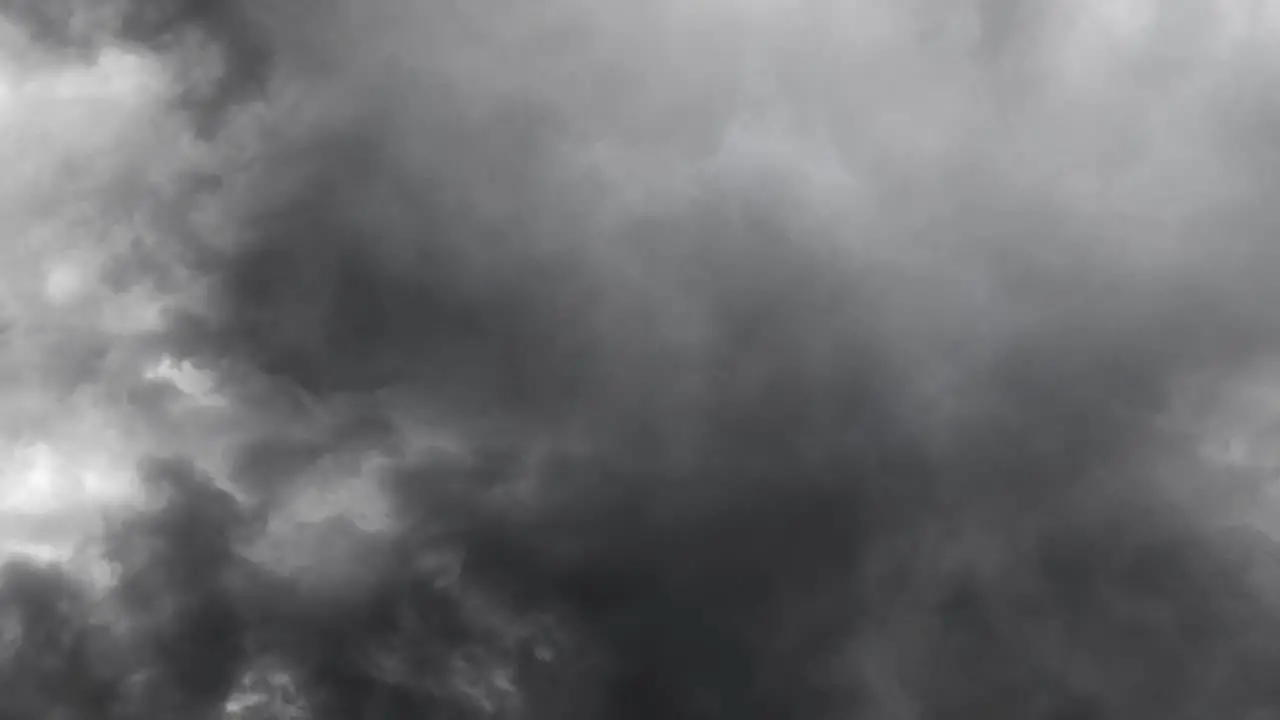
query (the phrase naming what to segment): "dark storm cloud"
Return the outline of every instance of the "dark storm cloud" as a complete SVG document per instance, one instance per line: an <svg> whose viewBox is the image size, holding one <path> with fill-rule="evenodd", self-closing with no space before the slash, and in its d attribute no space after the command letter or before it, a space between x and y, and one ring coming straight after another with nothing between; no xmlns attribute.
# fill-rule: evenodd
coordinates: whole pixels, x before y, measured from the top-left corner
<svg viewBox="0 0 1280 720"><path fill-rule="evenodd" d="M573 436L586 453L544 462L532 506L512 519L470 510L468 577L516 597L563 605L609 658L600 712L609 717L811 717L851 704L876 717L892 691L834 670L845 652L891 676L922 714L939 717L1155 717L1196 707L1266 706L1266 691L1243 678L1216 690L1191 675L1203 658L1266 668L1271 661L1233 640L1242 624L1269 635L1274 621L1219 603L1218 590L1198 588L1221 564L1137 460L1182 375L1236 360L1271 339L1225 279L1198 273L1199 249L1146 269L1141 258L1160 254L1116 220L1120 211L1075 194L1106 180L1105 147L1125 125L1068 101L1055 117L1055 13L1031 14L1008 2L956 8L957 46L937 53L908 39L921 17L869 6L865 18L890 28L877 78L835 71L860 10L838 11L811 35L753 25L732 11L637 10L599 18L571 8L529 31L517 22L532 12L379 4L387 18L326 31L389 52L357 73L382 83L336 91L363 104L353 121L307 139L306 151L255 179L272 193L216 268L215 303L187 329L204 337L199 352L243 363L318 400L389 393L424 424L459 424L474 444ZM873 194L862 216L821 215L786 159L801 156L812 132L826 133L828 151ZM445 522L443 472L429 460L391 475L400 514L417 522ZM665 206L625 205L603 221L600 207L654 161L664 182L694 186ZM609 150L623 177L604 187L576 162L588 148ZM1161 680L1099 668L1123 652ZM416 21L434 44L421 50L402 39ZM1101 114L1131 110L1124 98L1091 99ZM724 54L698 60L694 47L724 41ZM515 476L521 464L498 462L477 472ZM1128 613L1153 603L1172 625ZM464 503L489 504L474 474ZM1138 197L1139 227L1161 210ZM1225 252L1259 253L1248 236ZM577 63L562 85L544 78ZM878 155L879 166L852 162L861 152ZM891 634L900 623L921 625L901 638ZM921 657L894 662L917 641ZM941 399L923 388L942 376Z"/></svg>
<svg viewBox="0 0 1280 720"><path fill-rule="evenodd" d="M1086 4L954 3L939 15L922 3L603 6L585 3L427 3L381 0L301 11L290 3L133 5L115 31L197 73L198 45L169 42L188 27L216 45L225 62L203 96L225 123L197 123L213 150L229 158L209 191L226 221L183 238L181 256L207 296L172 315L159 343L219 375L219 394L247 418L227 467L233 485L283 506L331 460L376 456L384 462L364 480L391 496L396 539L371 541L383 556L464 555L425 576L378 567L334 572L361 591L256 597L279 648L300 662L332 714L477 707L451 689L416 689L353 658L396 645L418 611L440 623L433 637L488 656L471 664L493 678L515 667L533 717L567 717L555 704L581 698L583 717L760 718L832 716L973 718L1240 717L1273 707L1275 600L1247 581L1238 546L1263 546L1248 570L1271 570L1269 539L1215 534L1210 510L1183 505L1185 485L1220 477L1168 417L1185 379L1229 370L1272 346L1270 216L1266 178L1269 53L1230 35L1208 4L1158 14L1145 30ZM570 635L563 666L530 661L538 635L493 627L546 615ZM456 656L395 654L429 685ZM591 687L558 685L589 657ZM54 26L30 6L21 18L45 38ZM263 87L251 101L225 88Z"/></svg>

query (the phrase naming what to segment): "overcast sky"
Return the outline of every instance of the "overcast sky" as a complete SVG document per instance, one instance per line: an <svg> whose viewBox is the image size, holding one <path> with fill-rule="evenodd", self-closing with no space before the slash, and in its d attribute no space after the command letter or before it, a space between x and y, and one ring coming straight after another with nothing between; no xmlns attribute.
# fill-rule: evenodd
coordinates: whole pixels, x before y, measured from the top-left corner
<svg viewBox="0 0 1280 720"><path fill-rule="evenodd" d="M342 379L356 361L324 343L334 318L306 311L335 291L330 269L304 270L321 253L305 243L277 243L289 274L263 280L289 286L266 302L302 307L286 327L227 341L245 321L227 290L234 255L262 242L260 224L312 212L295 198L350 172L342 219L369 235L355 244L379 265L411 267L414 202L395 195L397 186L457 209L473 226L518 227L541 244L585 257L627 313L644 315L671 348L698 345L700 291L672 270L681 255L635 239L654 221L688 235L693 208L715 205L734 218L753 212L782 228L779 241L859 273L895 278L881 295L905 361L925 375L973 362L1025 324L1060 322L1064 335L1195 292L1249 326L1268 324L1277 209L1272 199L1280 13L1257 2L1058 2L1024 6L997 0L949 3L945 11L920 3L701 0L636 7L586 2L446 4L377 0L298 16L286 1L263 3L246 22L273 51L270 77L257 92L233 101L214 132L199 133L179 105L183 91L225 71L245 46L210 24L165 47L96 34L83 8L67 4L96 53L75 56L41 41L20 14L0 34L0 324L0 375L5 401L0 413L0 503L7 512L46 511L128 497L135 460L150 452L186 453L226 479L245 445L275 434L283 417L304 437L333 422L311 375ZM394 361L367 360L341 399L399 382ZM285 358L309 352L332 359L298 370ZM1029 286L1005 277L1005 265L1034 267ZM504 260L466 265L483 277ZM205 337L193 316L223 327ZM392 345L384 353L394 359L414 352Z"/></svg>
<svg viewBox="0 0 1280 720"><path fill-rule="evenodd" d="M1258 592L1234 545L1209 532L1244 521L1278 538L1280 240L1280 8L1250 0L1052 0L314 0L36 0L0 3L0 551L56 553L94 532L96 512L142 501L151 476L191 462L241 498L274 510L256 557L359 593L358 579L383 572L361 533L400 520L430 545L467 523L486 542L440 553L519 598L556 596L635 685L603 689L615 717L863 717L1050 717L1246 717L1246 709L1271 710L1272 633L1275 583ZM341 512L356 522L347 532L294 533L300 522ZM612 595L587 588L602 577L624 589Z"/></svg>

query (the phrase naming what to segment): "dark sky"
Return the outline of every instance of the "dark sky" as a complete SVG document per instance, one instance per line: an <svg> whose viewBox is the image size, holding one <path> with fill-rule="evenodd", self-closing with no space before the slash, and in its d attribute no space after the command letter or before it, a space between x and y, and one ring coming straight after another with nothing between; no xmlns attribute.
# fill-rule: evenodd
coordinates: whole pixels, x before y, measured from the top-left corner
<svg viewBox="0 0 1280 720"><path fill-rule="evenodd" d="M476 528L475 571L515 595L546 593L571 607L613 660L609 717L1132 718L1237 717L1268 704L1275 653L1250 640L1276 631L1274 602L1233 557L1266 535L1221 535L1236 520L1272 532L1266 484L1245 477L1267 463L1277 404L1268 366L1276 336L1275 165L1279 15L1250 2L829 2L786 0L660 2L359 0L0 3L0 366L0 491L13 511L74 513L139 496L134 463L153 455L185 456L247 501L273 502L283 545L296 519L346 512L368 526L454 522ZM1201 449L1237 448L1227 465Z"/></svg>

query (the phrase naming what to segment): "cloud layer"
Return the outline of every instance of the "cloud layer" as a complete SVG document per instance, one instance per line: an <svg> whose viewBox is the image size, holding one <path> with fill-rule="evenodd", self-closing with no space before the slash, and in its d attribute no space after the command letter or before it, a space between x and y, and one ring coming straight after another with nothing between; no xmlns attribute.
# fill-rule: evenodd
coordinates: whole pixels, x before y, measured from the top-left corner
<svg viewBox="0 0 1280 720"><path fill-rule="evenodd" d="M319 639L301 655L351 649L335 608L391 590L378 557L430 554L498 607L478 627L538 607L561 619L592 648L591 688L551 692L520 712L565 718L556 702L581 695L584 717L1144 717L1245 716L1274 702L1261 676L1276 660L1253 640L1276 632L1273 591L1238 554L1269 539L1218 531L1242 520L1267 532L1266 439L1273 408L1248 388L1270 385L1276 257L1272 165L1276 19L1254 3L959 2L947 4L860 2L545 3L273 0L259 3L12 3L5 8L0 90L0 177L0 299L5 511L31 529L58 495L90 508L145 496L147 457L185 457L266 518L247 553L330 608L296 622ZM300 525L343 511L351 521L324 550ZM339 715L368 701L367 688L331 702ZM347 669L312 668L335 689Z"/></svg>

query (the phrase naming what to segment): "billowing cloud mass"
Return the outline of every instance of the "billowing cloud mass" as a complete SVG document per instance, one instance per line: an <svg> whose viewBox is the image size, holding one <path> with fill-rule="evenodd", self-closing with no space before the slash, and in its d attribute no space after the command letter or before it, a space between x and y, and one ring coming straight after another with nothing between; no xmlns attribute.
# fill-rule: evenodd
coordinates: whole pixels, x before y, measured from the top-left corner
<svg viewBox="0 0 1280 720"><path fill-rule="evenodd" d="M107 559L92 616L130 662L110 663L73 717L173 717L246 704L235 678L287 675L314 717L705 718L1263 718L1280 711L1276 466L1279 223L1272 166L1280 155L1280 14L1257 2L687 0L680 2L9 0L0 17L0 542L8 553ZM52 717L50 707L24 699L5 717ZM55 593L19 563L7 583Z"/></svg>

